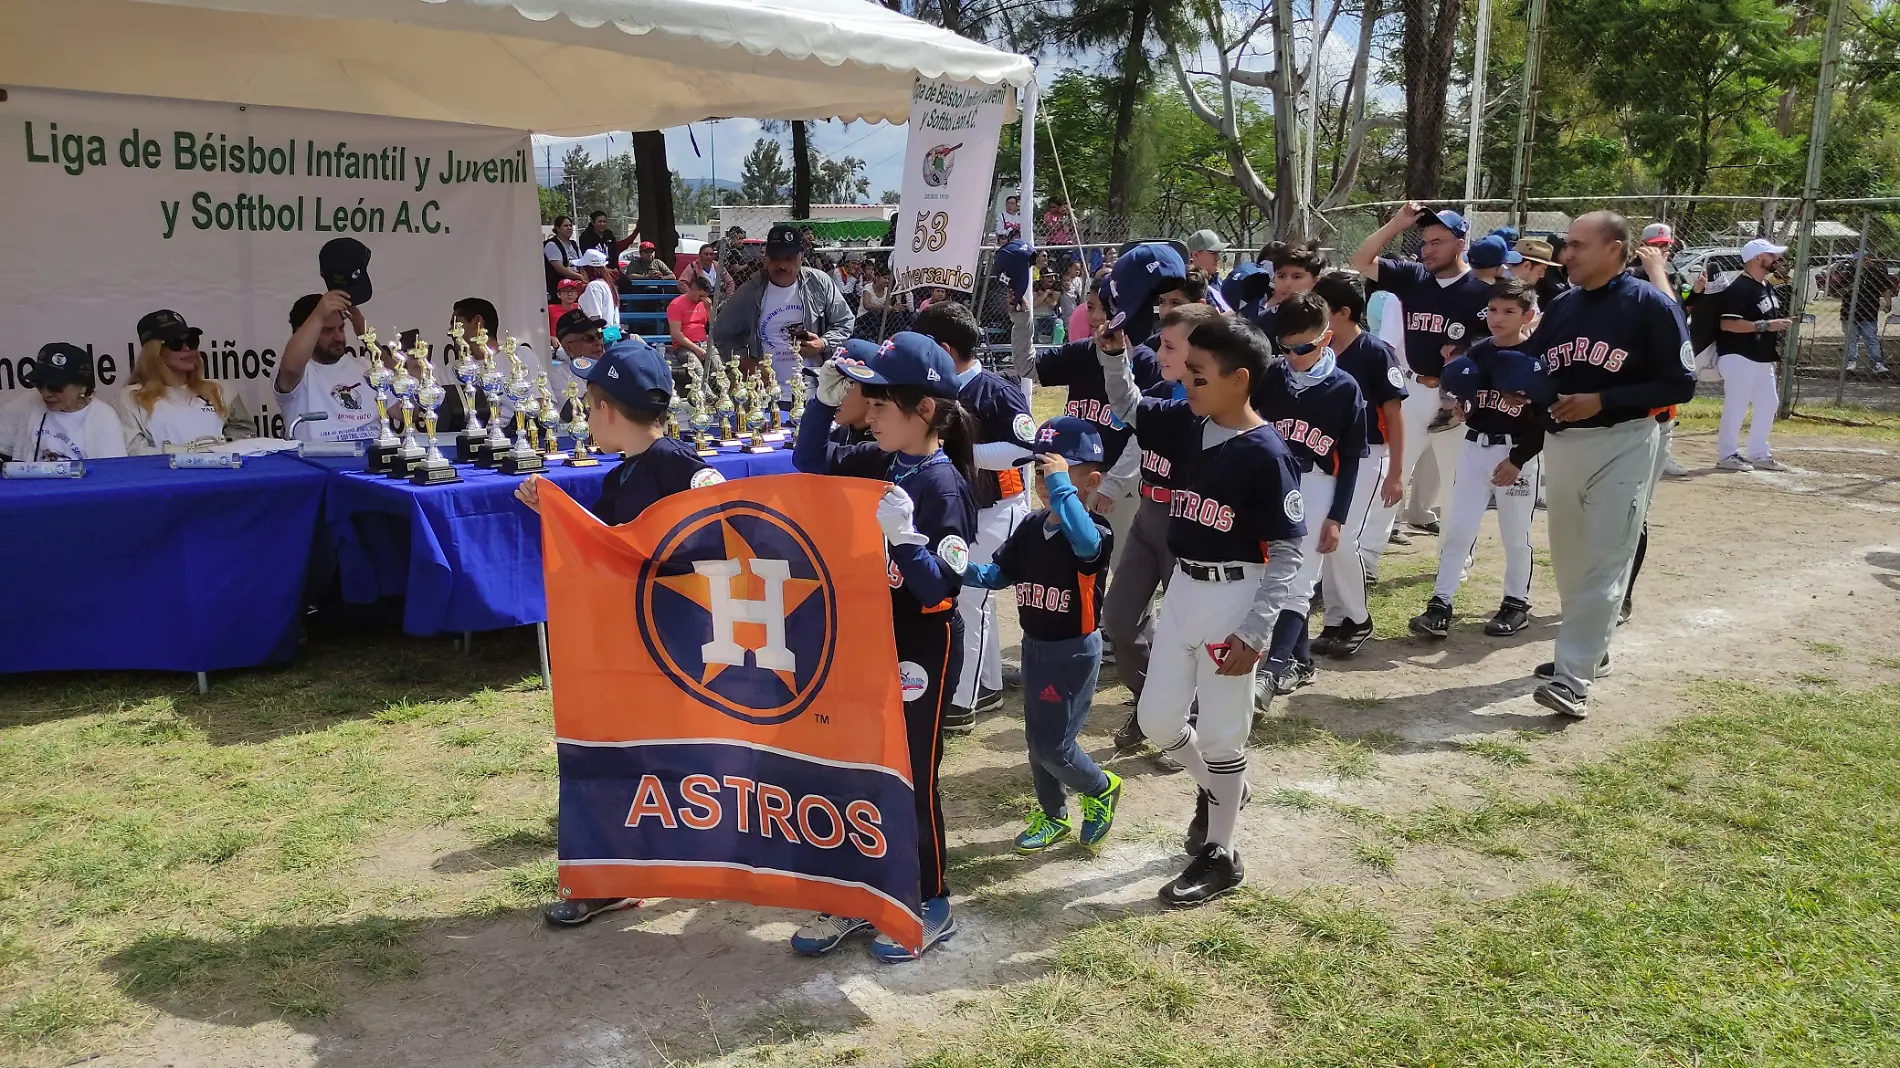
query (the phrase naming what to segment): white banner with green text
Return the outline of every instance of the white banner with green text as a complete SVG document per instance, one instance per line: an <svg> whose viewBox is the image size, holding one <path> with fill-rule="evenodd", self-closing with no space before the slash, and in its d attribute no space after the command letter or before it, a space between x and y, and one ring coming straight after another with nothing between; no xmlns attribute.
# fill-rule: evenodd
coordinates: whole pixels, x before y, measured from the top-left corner
<svg viewBox="0 0 1900 1068"><path fill-rule="evenodd" d="M939 288L974 295L981 245L989 219L992 180L1002 124L1016 90L1009 86L919 78L914 87L892 265L895 289L900 293L922 288Z"/></svg>

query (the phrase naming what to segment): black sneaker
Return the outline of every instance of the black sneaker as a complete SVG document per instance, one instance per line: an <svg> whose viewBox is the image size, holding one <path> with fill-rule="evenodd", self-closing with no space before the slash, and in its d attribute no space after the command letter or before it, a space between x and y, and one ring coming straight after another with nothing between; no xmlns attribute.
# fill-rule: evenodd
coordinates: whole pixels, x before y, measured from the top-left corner
<svg viewBox="0 0 1900 1068"><path fill-rule="evenodd" d="M1446 639L1454 615L1450 605L1434 596L1428 603L1424 612L1410 620L1409 625L1411 632L1435 639Z"/></svg>
<svg viewBox="0 0 1900 1068"><path fill-rule="evenodd" d="M975 722L975 712L971 709L960 706L951 705L946 711L942 721L942 728L943 732L966 733L973 731Z"/></svg>
<svg viewBox="0 0 1900 1068"><path fill-rule="evenodd" d="M1137 713L1131 711L1127 719L1114 736L1113 741L1117 751L1132 751L1140 748L1146 741L1145 735L1140 726Z"/></svg>
<svg viewBox="0 0 1900 1068"><path fill-rule="evenodd" d="M1418 523L1410 524L1413 531L1433 536L1439 536L1442 531L1442 523L1437 520L1432 520L1425 523Z"/></svg>
<svg viewBox="0 0 1900 1068"><path fill-rule="evenodd" d="M550 926L563 927L581 926L600 914L636 907L641 903L638 898L619 898L589 899L573 898L555 902L544 909L544 919Z"/></svg>
<svg viewBox="0 0 1900 1068"><path fill-rule="evenodd" d="M1217 845L1209 845L1200 851L1181 874L1162 888L1159 895L1161 901L1171 908L1188 908L1198 906L1228 893L1242 885L1245 878L1245 869L1237 852Z"/></svg>
<svg viewBox="0 0 1900 1068"><path fill-rule="evenodd" d="M1528 612L1530 607L1526 602L1513 598L1505 598L1496 614L1485 626L1484 630L1487 635L1497 637L1508 636L1518 633L1527 627L1529 622Z"/></svg>
<svg viewBox="0 0 1900 1068"><path fill-rule="evenodd" d="M1314 664L1292 661L1272 676L1274 693L1283 696L1289 695L1297 690L1313 683L1318 672Z"/></svg>
<svg viewBox="0 0 1900 1068"><path fill-rule="evenodd" d="M1570 718L1579 719L1588 718L1588 701L1586 696L1578 694L1562 682L1553 681L1540 686L1534 693L1535 700L1540 704Z"/></svg>
<svg viewBox="0 0 1900 1068"><path fill-rule="evenodd" d="M1546 662L1538 665L1534 670L1535 677L1545 680L1553 680L1556 676L1554 662ZM1607 677L1612 671L1611 656L1606 652L1599 664L1594 677L1599 678Z"/></svg>
<svg viewBox="0 0 1900 1068"><path fill-rule="evenodd" d="M1357 623L1348 622L1341 625L1338 638L1330 653L1334 658L1343 659L1352 657L1373 635L1375 629L1369 617L1365 620Z"/></svg>
<svg viewBox="0 0 1900 1068"><path fill-rule="evenodd" d="M1002 707L1003 701L1003 693L1001 689L995 689L979 686L973 712L982 713L994 711Z"/></svg>
<svg viewBox="0 0 1900 1068"><path fill-rule="evenodd" d="M1311 640L1310 646L1313 653L1317 655L1335 655L1335 650L1341 634L1345 628L1345 624L1336 624L1324 627L1319 635Z"/></svg>
<svg viewBox="0 0 1900 1068"><path fill-rule="evenodd" d="M1388 538L1388 544L1402 546L1411 546L1412 538L1400 527L1395 525ZM1376 576L1370 580L1376 583Z"/></svg>
<svg viewBox="0 0 1900 1068"><path fill-rule="evenodd" d="M1196 789L1196 808L1183 841L1183 852L1191 856L1196 856L1205 848L1210 815L1211 794L1204 789Z"/></svg>

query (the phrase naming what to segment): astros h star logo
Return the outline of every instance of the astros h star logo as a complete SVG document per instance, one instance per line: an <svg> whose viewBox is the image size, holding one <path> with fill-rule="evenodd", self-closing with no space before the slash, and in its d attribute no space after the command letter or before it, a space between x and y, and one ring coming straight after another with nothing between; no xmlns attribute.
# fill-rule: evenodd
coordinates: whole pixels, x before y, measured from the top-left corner
<svg viewBox="0 0 1900 1068"><path fill-rule="evenodd" d="M822 688L836 655L838 617L835 587L812 539L791 519L775 510L747 502L730 502L697 512L676 524L659 542L641 572L637 594L641 636L655 664L687 695L728 716L753 724L781 724L802 714Z"/></svg>

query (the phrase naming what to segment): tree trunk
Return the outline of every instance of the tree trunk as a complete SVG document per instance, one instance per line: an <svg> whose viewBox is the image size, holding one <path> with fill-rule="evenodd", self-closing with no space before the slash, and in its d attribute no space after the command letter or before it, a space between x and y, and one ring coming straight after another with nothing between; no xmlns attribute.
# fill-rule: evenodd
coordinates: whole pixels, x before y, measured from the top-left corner
<svg viewBox="0 0 1900 1068"><path fill-rule="evenodd" d="M653 242L662 261L671 266L676 256L679 236L676 227L672 175L668 166L664 133L660 131L637 131L632 134L632 147L638 191L638 203L640 234L642 240Z"/></svg>
<svg viewBox="0 0 1900 1068"><path fill-rule="evenodd" d="M1341 108L1341 138L1346 144L1344 160L1335 163L1332 186L1320 205L1322 210L1332 209L1345 202L1355 187L1369 125L1367 107L1370 55L1378 20L1383 16L1382 0L1367 0L1361 15L1360 36Z"/></svg>
<svg viewBox="0 0 1900 1068"><path fill-rule="evenodd" d="M1271 87L1275 144L1275 196L1273 216L1273 232L1276 237L1299 241L1306 239L1307 205L1301 201L1300 173L1304 167L1298 125L1297 63L1293 46L1292 0L1273 0L1274 67Z"/></svg>
<svg viewBox="0 0 1900 1068"><path fill-rule="evenodd" d="M812 183L810 152L808 138L808 124L804 121L795 121L791 123L792 145L792 164L793 172L791 214L794 219L810 219Z"/></svg>
<svg viewBox="0 0 1900 1068"><path fill-rule="evenodd" d="M1126 221L1129 178L1129 149L1135 108L1141 85L1141 75L1146 62L1145 43L1149 13L1147 4L1136 4L1132 13L1129 35L1120 58L1121 78L1117 91L1117 108L1114 140L1111 152L1107 207L1109 214Z"/></svg>
<svg viewBox="0 0 1900 1068"><path fill-rule="evenodd" d="M1438 199L1447 92L1463 0L1401 0L1400 7L1403 17L1402 54L1406 102L1405 126L1407 161L1404 183L1405 197L1425 201Z"/></svg>

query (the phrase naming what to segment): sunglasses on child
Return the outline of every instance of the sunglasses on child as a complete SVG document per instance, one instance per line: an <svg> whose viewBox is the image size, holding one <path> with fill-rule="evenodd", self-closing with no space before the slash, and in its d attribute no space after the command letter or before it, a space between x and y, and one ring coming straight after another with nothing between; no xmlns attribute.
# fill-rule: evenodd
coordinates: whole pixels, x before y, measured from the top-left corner
<svg viewBox="0 0 1900 1068"><path fill-rule="evenodd" d="M1296 345L1287 345L1283 343L1283 348L1291 354L1304 356L1323 346L1324 338L1307 343Z"/></svg>
<svg viewBox="0 0 1900 1068"><path fill-rule="evenodd" d="M199 349L203 331L196 329L191 329L185 334L179 337L167 339L163 342L165 348L174 352Z"/></svg>

